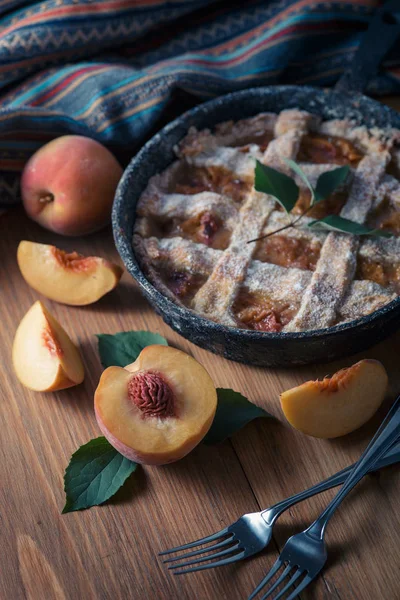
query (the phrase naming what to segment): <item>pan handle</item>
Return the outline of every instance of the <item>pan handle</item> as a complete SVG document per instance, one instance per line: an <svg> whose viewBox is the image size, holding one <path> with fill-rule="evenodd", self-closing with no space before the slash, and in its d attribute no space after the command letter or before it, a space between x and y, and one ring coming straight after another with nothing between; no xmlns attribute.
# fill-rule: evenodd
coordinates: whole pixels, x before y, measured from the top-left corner
<svg viewBox="0 0 400 600"><path fill-rule="evenodd" d="M400 4L399 0L388 0L378 9L364 35L354 58L349 68L346 70L337 83L334 89L341 92L362 93L377 71L381 61L400 35Z"/></svg>

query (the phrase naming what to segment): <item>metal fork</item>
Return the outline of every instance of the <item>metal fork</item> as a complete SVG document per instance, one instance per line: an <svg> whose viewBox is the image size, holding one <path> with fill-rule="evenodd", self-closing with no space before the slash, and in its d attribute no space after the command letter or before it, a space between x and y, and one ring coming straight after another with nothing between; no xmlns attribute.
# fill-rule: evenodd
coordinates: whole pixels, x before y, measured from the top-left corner
<svg viewBox="0 0 400 600"><path fill-rule="evenodd" d="M250 596L248 600L252 600L271 580L280 571L280 575L263 596L261 600L271 599L271 595L280 585L285 585L274 598L274 600L281 599L296 584L295 588L286 600L292 600L306 588L322 569L327 559L327 549L324 539L327 524L343 500L354 487L377 462L400 435L400 396L399 396L368 446L354 467L340 490L317 519L304 531L291 537L286 543L280 555L269 572Z"/></svg>
<svg viewBox="0 0 400 600"><path fill-rule="evenodd" d="M299 502L345 482L354 465L352 465L318 484L308 489L290 497L260 512L245 514L232 524L214 534L180 546L161 552L160 556L192 549L192 551L164 560L165 563L173 563L168 568L174 570L174 574L181 574L225 565L251 556L259 552L267 546L271 540L273 527L279 516L289 508ZM400 461L400 442L394 444L371 470L377 470ZM215 562L204 563L211 560ZM200 555L213 552L204 556ZM204 547L202 546L214 542Z"/></svg>

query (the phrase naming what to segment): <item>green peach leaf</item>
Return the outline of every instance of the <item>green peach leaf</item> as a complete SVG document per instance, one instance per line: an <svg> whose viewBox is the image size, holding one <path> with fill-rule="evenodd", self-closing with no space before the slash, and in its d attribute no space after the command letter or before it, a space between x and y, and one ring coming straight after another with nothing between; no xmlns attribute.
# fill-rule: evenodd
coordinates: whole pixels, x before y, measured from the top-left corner
<svg viewBox="0 0 400 600"><path fill-rule="evenodd" d="M313 221L308 224L309 227L317 229L325 229L356 235L364 236L387 237L392 237L392 233L381 230L372 229L364 225L345 218L338 215L329 215L321 219Z"/></svg>
<svg viewBox="0 0 400 600"><path fill-rule="evenodd" d="M101 362L104 368L111 366L118 366L123 367L135 361L139 354L145 347L153 344L168 345L167 340L159 334L146 331L128 331L114 334L97 334L98 342L98 346Z"/></svg>
<svg viewBox="0 0 400 600"><path fill-rule="evenodd" d="M256 161L254 186L257 191L273 196L281 205L288 214L293 208L297 201L299 193L299 188L293 179L287 175L273 168Z"/></svg>
<svg viewBox="0 0 400 600"><path fill-rule="evenodd" d="M137 469L137 464L127 459L115 450L104 437L98 437L81 446L72 456L69 464L66 469L64 479L64 488L66 495L66 503L62 512L64 514L70 512L84 509L101 504L110 498L118 491L128 478Z"/></svg>
<svg viewBox="0 0 400 600"><path fill-rule="evenodd" d="M210 429L203 440L205 444L209 445L222 442L255 418L262 417L272 417L269 413L248 401L243 395L230 389L217 388L218 403L215 417Z"/></svg>
<svg viewBox="0 0 400 600"><path fill-rule="evenodd" d="M345 182L347 178L351 168L347 165L342 166L321 174L318 178L315 190L315 204L327 198L341 185Z"/></svg>
<svg viewBox="0 0 400 600"><path fill-rule="evenodd" d="M315 201L315 192L313 187L307 176L301 168L294 160L283 157L284 162L299 176L309 189L311 194L311 205L313 205Z"/></svg>

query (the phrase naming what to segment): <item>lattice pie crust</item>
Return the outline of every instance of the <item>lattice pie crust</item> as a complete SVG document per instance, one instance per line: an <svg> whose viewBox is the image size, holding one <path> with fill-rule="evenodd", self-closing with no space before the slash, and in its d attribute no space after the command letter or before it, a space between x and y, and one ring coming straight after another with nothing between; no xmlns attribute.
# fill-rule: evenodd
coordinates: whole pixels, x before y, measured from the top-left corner
<svg viewBox="0 0 400 600"><path fill-rule="evenodd" d="M400 243L398 237L386 238L361 237L333 232L326 233L308 228L307 222L333 212L356 222L391 231L397 236L400 231L400 131L367 129L343 120L322 121L314 115L298 110L286 110L279 114L265 113L235 123L229 122L219 125L214 132L191 130L176 149L177 160L162 173L151 178L139 201L133 239L133 247L146 277L167 297L207 318L229 326L266 331L301 331L325 328L369 314L396 298L400 291ZM289 174L282 157L295 159L314 183L321 173L335 168L340 164L349 164L352 172L343 186L302 220L300 228L291 228L255 243L246 243L288 223L288 217L272 197L253 190L255 159ZM298 213L309 205L310 196L303 182L296 178L302 194L293 212Z"/></svg>

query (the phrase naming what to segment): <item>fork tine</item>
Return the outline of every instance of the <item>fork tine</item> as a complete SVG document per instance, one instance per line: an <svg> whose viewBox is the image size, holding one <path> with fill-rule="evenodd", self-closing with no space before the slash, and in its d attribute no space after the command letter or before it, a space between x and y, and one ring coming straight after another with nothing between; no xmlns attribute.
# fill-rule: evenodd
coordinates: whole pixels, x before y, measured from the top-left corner
<svg viewBox="0 0 400 600"><path fill-rule="evenodd" d="M267 591L265 595L263 596L261 600L265 600L270 597L273 591L284 581L286 577L289 573L292 568L290 564L288 564L283 571L280 576L275 582Z"/></svg>
<svg viewBox="0 0 400 600"><path fill-rule="evenodd" d="M301 575L301 574L305 572L299 569L298 568L286 585L282 589L274 599L274 600L278 600L282 598L284 595L290 588ZM267 597L266 595L262 600Z"/></svg>
<svg viewBox="0 0 400 600"><path fill-rule="evenodd" d="M209 536L201 538L192 542L179 546L160 552L158 556L161 556L172 553L187 549L192 547L210 542L222 537L228 533L228 528L223 529Z"/></svg>
<svg viewBox="0 0 400 600"><path fill-rule="evenodd" d="M314 578L308 575L307 575L296 588L287 599L288 600L295 600L300 593L305 589Z"/></svg>
<svg viewBox="0 0 400 600"><path fill-rule="evenodd" d="M188 553L164 560L163 562L166 563L174 562L207 552L212 551L216 549L224 546L228 544L232 543L234 538L233 533L229 538L219 543L197 550Z"/></svg>
<svg viewBox="0 0 400 600"><path fill-rule="evenodd" d="M273 566L264 578L260 583L255 589L249 597L248 600L253 600L253 599L262 589L271 579L278 570L282 565L283 564L280 557L279 556Z"/></svg>
<svg viewBox="0 0 400 600"><path fill-rule="evenodd" d="M188 569L173 571L173 575L179 575L187 573L194 572L211 568L222 566L230 563L235 562L241 559L245 556L245 552L243 551L231 557L223 559L214 563L204 564L193 567Z"/></svg>
<svg viewBox="0 0 400 600"><path fill-rule="evenodd" d="M214 554L198 558L195 558L192 560L181 563L168 566L168 569L177 569L181 567L185 567L193 564L203 562L232 553L234 551L239 549L239 543L236 543L235 545L227 549Z"/></svg>

